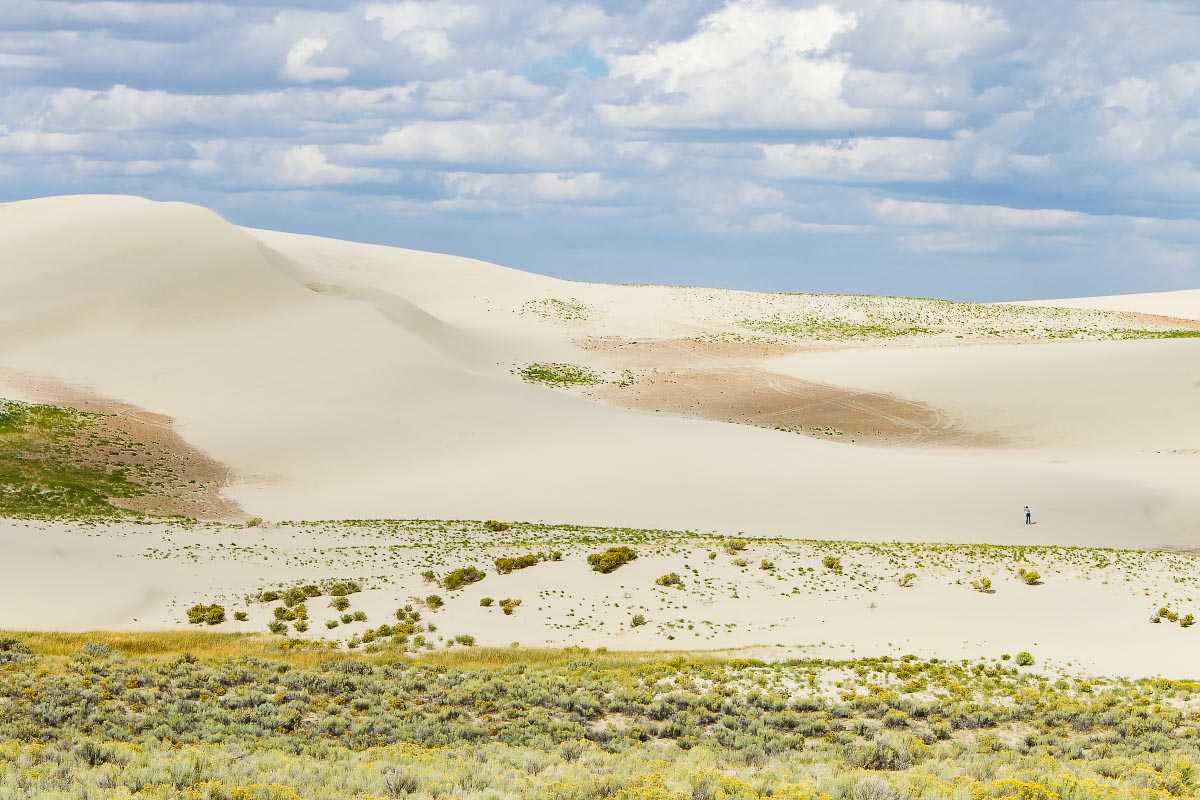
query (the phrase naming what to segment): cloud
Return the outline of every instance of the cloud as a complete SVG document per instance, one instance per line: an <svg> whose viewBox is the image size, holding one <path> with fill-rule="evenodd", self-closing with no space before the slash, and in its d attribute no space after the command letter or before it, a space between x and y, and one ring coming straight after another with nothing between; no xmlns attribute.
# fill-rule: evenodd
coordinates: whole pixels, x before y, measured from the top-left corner
<svg viewBox="0 0 1200 800"><path fill-rule="evenodd" d="M328 66L317 66L312 63L314 58L324 52L328 46L328 40L321 37L306 37L297 41L288 52L282 71L287 78L302 83L308 83L316 81L343 81L350 75L350 71L344 67Z"/></svg>
<svg viewBox="0 0 1200 800"><path fill-rule="evenodd" d="M569 276L577 259L562 259L563 249L588 255L618 280L687 281L698 260L720 251L732 284L940 294L941 280L961 294L996 292L1019 281L1022 294L1199 286L1200 218L1200 17L1190 3L1077 0L1038 5L1019 0L659 0L637 4L598 0L256 0L217 4L192 0L10 0L0 4L0 199L75 191L122 191L205 202L246 221L450 250L461 247ZM645 261L626 258L634 240Z"/></svg>

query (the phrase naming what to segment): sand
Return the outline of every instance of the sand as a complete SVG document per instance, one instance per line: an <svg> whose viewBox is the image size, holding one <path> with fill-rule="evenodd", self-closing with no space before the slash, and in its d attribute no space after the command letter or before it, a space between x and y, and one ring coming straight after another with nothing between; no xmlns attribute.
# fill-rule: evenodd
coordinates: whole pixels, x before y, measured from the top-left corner
<svg viewBox="0 0 1200 800"><path fill-rule="evenodd" d="M1200 547L1200 339L1112 341L1128 328L1183 329L1200 319L1197 293L1031 306L964 306L898 299L755 294L719 290L595 285L558 280L461 258L235 227L203 208L124 197L87 196L0 205L0 397L38 399L30 386L47 380L170 420L171 433L229 473L224 499L246 519L499 519L824 539L1190 549ZM0 626L71 627L174 624L182 605L210 594L245 592L278 569L272 558L193 574L174 567L132 568L147 533L135 527L89 535L3 523L4 548L20 575L5 583ZM875 630L860 633L832 611L826 641L871 646L919 606L928 612L954 602L930 589L904 593ZM936 638L941 622L912 627L913 647L1016 647L1003 620L1035 609L1011 604L975 634ZM525 383L517 372L532 363L561 362L593 368L606 384L568 390ZM14 611L42 574L56 574L97 602L71 600ZM1048 587L1057 609L1038 641L1063 631L1065 604L1108 609L1089 583L1072 595ZM587 634L611 646L650 646L646 630ZM770 616L762 602L719 604L709 615ZM767 631L755 627L712 646L774 644ZM525 643L576 642L559 631L513 632ZM793 645L811 613L789 621L782 643ZM1119 613L1141 620L1149 611L1121 596ZM1020 510L1033 505L1039 524L1025 527ZM1080 641L1078 652L1099 666L1107 663ZM139 545L121 552L122 535Z"/></svg>

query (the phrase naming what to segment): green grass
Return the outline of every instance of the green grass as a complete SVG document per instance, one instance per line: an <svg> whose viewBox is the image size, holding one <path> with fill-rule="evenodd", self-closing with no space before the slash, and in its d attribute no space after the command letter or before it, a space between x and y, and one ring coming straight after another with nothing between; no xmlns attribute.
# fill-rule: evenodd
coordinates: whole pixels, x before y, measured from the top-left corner
<svg viewBox="0 0 1200 800"><path fill-rule="evenodd" d="M114 517L129 514L116 503L121 499L145 495L146 489L128 478L123 471L101 463L90 463L80 455L86 448L107 445L93 430L98 416L60 407L0 400L0 516L23 518L42 518Z"/></svg>

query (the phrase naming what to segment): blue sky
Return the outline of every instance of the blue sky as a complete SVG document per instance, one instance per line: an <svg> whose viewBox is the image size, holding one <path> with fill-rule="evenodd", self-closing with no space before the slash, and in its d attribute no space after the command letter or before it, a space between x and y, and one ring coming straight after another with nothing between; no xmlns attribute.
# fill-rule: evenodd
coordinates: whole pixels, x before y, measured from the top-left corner
<svg viewBox="0 0 1200 800"><path fill-rule="evenodd" d="M996 0L990 4L933 0L655 0L632 2L253 0L248 2L5 0L0 4L0 200L83 192L126 193L201 203L243 224L456 253L572 279L726 286L764 290L880 293L990 300L1200 287L1200 3L1163 0Z"/></svg>

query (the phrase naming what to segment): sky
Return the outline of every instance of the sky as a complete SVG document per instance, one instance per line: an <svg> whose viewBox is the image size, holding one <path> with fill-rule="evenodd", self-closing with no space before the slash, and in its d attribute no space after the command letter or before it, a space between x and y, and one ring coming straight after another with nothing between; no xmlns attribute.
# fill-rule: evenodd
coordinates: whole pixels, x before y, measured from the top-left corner
<svg viewBox="0 0 1200 800"><path fill-rule="evenodd" d="M0 201L73 193L120 193L203 204L239 224L459 254L564 278L621 283L664 283L779 291L895 294L981 301L1200 288L1200 2L1163 0L1000 0L984 3L931 0L652 0L636 2L244 0L240 2L1 0L0 5Z"/></svg>

